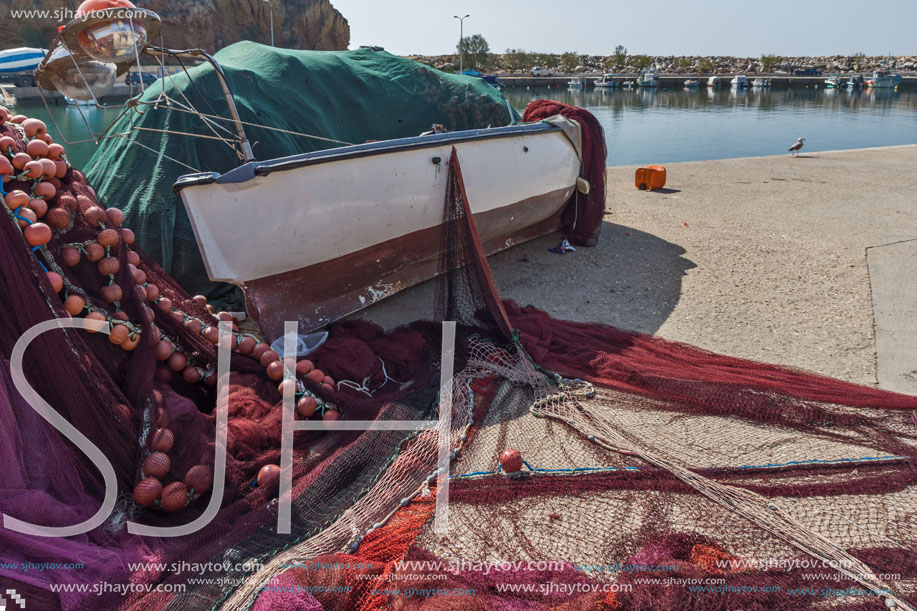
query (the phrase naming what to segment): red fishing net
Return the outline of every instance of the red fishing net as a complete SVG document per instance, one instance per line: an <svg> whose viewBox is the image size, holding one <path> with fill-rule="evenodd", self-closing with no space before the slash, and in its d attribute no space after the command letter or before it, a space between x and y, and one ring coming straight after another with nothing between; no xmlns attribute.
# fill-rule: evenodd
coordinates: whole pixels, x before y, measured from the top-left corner
<svg viewBox="0 0 917 611"><path fill-rule="evenodd" d="M215 318L130 245L130 232L116 231L118 214L105 211L79 173L35 143L34 157L63 163L25 168L29 143L46 140L39 126L19 119L0 125L0 157L11 162L3 184L6 216L0 237L0 347L4 360L0 400L0 513L35 524L63 527L92 517L104 496L103 476L84 454L40 417L13 388L9 361L20 336L41 321L80 316L122 336L60 328L38 336L25 353L24 373L39 394L105 454L116 472L119 500L105 524L82 536L51 540L0 528L0 576L15 589L50 592L64 609L549 609L760 609L913 607L917 602L916 399L770 365L748 362L605 326L553 320L535 308L500 302L471 219L458 158L453 154L443 224L436 318L387 332L366 322L340 322L298 375L244 333L236 333L231 375L226 490L216 519L194 535L169 539L128 535L126 521L162 526L185 524L200 516L209 499L215 440ZM437 319L458 321L448 441L451 458L447 534L434 529L435 504L446 480L437 470L440 430L297 432L294 447L291 535L277 534L277 489L261 469L279 463L282 412L278 383L297 383L299 400L314 401L312 418L382 421L436 420L440 408L440 325ZM499 455L517 449L523 461L520 473L506 474ZM50 236L28 228L44 222L54 228ZM53 563L38 572L23 569L31 564Z"/></svg>

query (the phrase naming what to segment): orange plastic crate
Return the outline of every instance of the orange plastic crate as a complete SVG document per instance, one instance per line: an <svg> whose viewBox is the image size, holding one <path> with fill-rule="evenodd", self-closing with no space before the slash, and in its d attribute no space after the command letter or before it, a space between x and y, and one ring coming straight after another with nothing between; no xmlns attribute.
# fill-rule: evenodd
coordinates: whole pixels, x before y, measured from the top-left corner
<svg viewBox="0 0 917 611"><path fill-rule="evenodd" d="M654 190L663 188L666 183L666 170L664 166L656 165L651 165L645 167L637 168L635 176L635 186L641 190Z"/></svg>

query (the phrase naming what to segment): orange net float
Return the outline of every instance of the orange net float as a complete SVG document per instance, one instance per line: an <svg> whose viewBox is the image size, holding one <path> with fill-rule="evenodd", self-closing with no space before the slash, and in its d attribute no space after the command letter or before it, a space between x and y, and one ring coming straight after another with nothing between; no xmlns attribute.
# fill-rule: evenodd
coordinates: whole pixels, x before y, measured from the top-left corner
<svg viewBox="0 0 917 611"><path fill-rule="evenodd" d="M185 507L188 502L188 489L185 483L181 482L174 482L163 489L161 497L161 505L162 509L168 512L175 512Z"/></svg>
<svg viewBox="0 0 917 611"><path fill-rule="evenodd" d="M168 473L171 468L171 461L167 454L160 452L152 452L144 461L142 467L143 474L148 477L164 478Z"/></svg>
<svg viewBox="0 0 917 611"><path fill-rule="evenodd" d="M159 498L164 488L158 478L152 477L141 480L135 485L133 492L134 501L137 505L144 508L152 507Z"/></svg>
<svg viewBox="0 0 917 611"><path fill-rule="evenodd" d="M213 482L213 472L210 467L203 465L196 465L189 470L184 479L184 482L188 489L195 495L202 494L209 490Z"/></svg>

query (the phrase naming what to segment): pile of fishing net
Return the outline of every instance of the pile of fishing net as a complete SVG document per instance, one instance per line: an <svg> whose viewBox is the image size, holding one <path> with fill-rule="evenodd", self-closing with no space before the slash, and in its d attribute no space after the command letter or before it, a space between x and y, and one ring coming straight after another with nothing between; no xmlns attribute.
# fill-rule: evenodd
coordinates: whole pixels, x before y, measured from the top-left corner
<svg viewBox="0 0 917 611"><path fill-rule="evenodd" d="M611 327L554 320L537 309L500 301L469 213L459 161L453 154L442 228L442 260L430 319L387 332L367 322L343 322L330 327L328 340L303 368L263 349L259 359L245 333L233 333L225 485L217 516L194 534L177 537L131 535L125 523L174 528L197 520L211 499L218 420L215 332L220 322L201 300L193 300L130 242L117 212L102 210L94 192L36 122L0 114L0 161L7 218L0 223L0 348L4 361L0 374L0 513L44 528L73 525L94 517L105 497L105 476L76 444L51 427L15 388L12 362L22 353L25 381L112 464L118 496L114 511L87 534L52 539L0 527L0 584L49 609L388 609L761 609L914 607L917 603L917 421L917 399L836 381L801 371L735 359ZM293 446L290 534L279 534L276 476L262 470L280 463L283 386L317 407L297 412L297 420L428 421L448 413L444 427L297 432ZM38 323L86 319L103 333L57 325L17 352L17 342ZM454 362L441 360L444 331L443 321L456 321ZM441 446L452 460L447 474L438 470ZM27 564L54 564L41 571L21 570ZM154 493L136 486L149 479Z"/></svg>

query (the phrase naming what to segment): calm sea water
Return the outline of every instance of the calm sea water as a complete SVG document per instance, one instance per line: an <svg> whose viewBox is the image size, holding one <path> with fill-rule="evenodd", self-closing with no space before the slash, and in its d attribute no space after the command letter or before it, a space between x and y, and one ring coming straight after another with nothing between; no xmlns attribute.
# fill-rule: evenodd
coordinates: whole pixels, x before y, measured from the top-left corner
<svg viewBox="0 0 917 611"><path fill-rule="evenodd" d="M524 89L505 89L508 100L520 111L533 99L549 98L586 108L598 117L606 131L609 165L629 165L782 154L799 137L806 137L805 151L816 151L907 144L917 144L917 92L824 90L798 88L788 89L710 90L706 88L690 91L649 89L575 92L564 88ZM78 107L59 104L51 109L67 140L73 141L87 139L89 134ZM98 134L122 112L121 108L83 108L84 117ZM71 160L80 168L97 148L93 142L69 145L65 141ZM45 107L39 103L21 103L15 111L51 122ZM52 135L60 141L52 126Z"/></svg>
<svg viewBox="0 0 917 611"><path fill-rule="evenodd" d="M797 88L787 89L709 90L705 87L694 91L650 89L575 92L567 89L507 89L503 91L515 108L522 110L533 99L548 98L583 107L596 115L606 131L609 165L645 164L784 154L799 136L806 138L805 152L909 144L917 144L917 91L856 91Z"/></svg>

